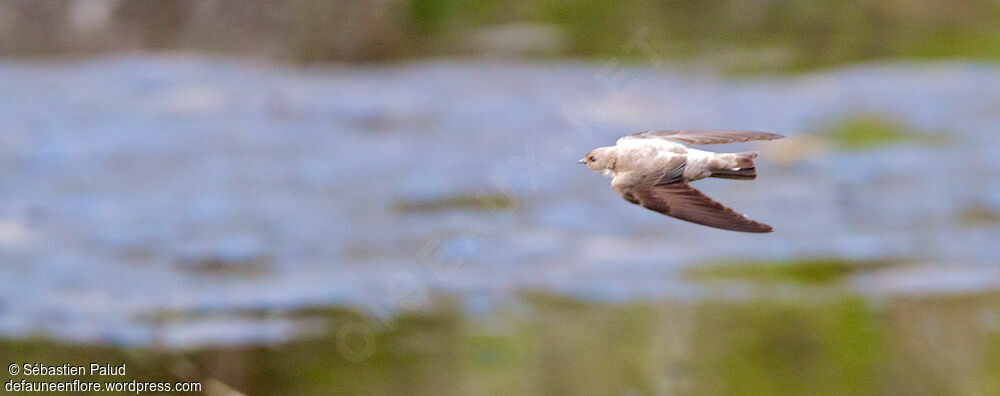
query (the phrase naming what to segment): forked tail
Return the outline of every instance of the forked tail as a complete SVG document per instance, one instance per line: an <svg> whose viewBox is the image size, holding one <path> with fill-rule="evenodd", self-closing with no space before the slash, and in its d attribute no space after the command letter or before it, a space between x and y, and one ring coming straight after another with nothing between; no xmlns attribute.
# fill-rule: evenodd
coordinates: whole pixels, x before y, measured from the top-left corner
<svg viewBox="0 0 1000 396"><path fill-rule="evenodd" d="M727 160L724 164L716 169L712 169L711 177L727 179L752 180L756 178L756 172L754 163L754 159L758 156L758 152L745 152L739 153L722 154L723 158Z"/></svg>

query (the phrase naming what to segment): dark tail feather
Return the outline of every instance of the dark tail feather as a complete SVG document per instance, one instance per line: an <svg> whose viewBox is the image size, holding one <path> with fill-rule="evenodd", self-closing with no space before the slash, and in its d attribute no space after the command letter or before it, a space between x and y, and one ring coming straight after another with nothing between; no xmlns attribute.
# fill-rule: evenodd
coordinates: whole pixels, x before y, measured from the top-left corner
<svg viewBox="0 0 1000 396"><path fill-rule="evenodd" d="M756 178L755 168L743 168L734 171L732 170L728 170L712 171L711 177L727 179L752 180Z"/></svg>
<svg viewBox="0 0 1000 396"><path fill-rule="evenodd" d="M712 170L711 177L727 179L748 180L752 180L756 178L756 173L754 161L758 154L757 152L733 153L735 165L730 168Z"/></svg>

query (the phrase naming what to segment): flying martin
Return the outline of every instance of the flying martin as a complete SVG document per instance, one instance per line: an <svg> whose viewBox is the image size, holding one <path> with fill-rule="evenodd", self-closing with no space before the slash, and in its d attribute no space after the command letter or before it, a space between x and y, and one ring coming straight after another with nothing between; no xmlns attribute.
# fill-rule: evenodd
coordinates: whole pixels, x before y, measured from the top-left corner
<svg viewBox="0 0 1000 396"><path fill-rule="evenodd" d="M611 188L629 202L666 215L706 226L735 231L757 233L772 232L772 226L752 220L717 202L690 186L689 182L709 177L742 180L752 180L756 178L754 159L758 156L758 152L726 153L717 153L690 148L689 145L704 145L780 139L782 135L763 132L728 130L674 130L641 132L619 138L615 145L594 149L578 161L592 170L612 179Z"/></svg>

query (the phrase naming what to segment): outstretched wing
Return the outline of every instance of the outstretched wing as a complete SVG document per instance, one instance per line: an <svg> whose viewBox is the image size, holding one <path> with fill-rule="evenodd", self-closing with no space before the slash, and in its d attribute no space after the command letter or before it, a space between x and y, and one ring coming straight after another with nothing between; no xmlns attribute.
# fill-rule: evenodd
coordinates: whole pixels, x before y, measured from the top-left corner
<svg viewBox="0 0 1000 396"><path fill-rule="evenodd" d="M676 161L660 173L642 176L636 175L619 175L612 184L613 189L630 202L665 215L703 225L727 230L756 233L767 233L773 230L771 226L752 220L717 202L690 186L683 178L684 161Z"/></svg>
<svg viewBox="0 0 1000 396"><path fill-rule="evenodd" d="M688 145L701 145L735 143L759 140L775 140L785 137L782 135L766 132L752 131L728 130L655 130L651 131L641 132L626 136L620 139L631 139L658 138L671 140Z"/></svg>

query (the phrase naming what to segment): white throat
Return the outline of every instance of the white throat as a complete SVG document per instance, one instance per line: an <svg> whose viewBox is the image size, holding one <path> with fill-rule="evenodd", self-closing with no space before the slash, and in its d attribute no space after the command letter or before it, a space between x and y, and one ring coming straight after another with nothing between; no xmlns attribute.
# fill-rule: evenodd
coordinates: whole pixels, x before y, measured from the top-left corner
<svg viewBox="0 0 1000 396"><path fill-rule="evenodd" d="M602 175L609 178L614 178L615 176L615 172L610 169L603 169L601 172Z"/></svg>

